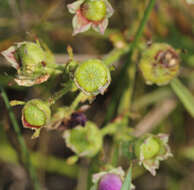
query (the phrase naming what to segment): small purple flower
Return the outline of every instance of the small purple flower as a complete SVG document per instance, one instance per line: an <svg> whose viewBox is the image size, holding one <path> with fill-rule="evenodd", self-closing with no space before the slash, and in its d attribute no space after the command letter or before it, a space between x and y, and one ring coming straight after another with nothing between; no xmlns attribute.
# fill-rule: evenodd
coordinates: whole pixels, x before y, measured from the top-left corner
<svg viewBox="0 0 194 190"><path fill-rule="evenodd" d="M122 181L119 175L115 174L111 173L113 174L107 174L103 176L99 183L98 190L120 190L122 186Z"/></svg>
<svg viewBox="0 0 194 190"><path fill-rule="evenodd" d="M125 174L124 170L120 167L116 168L113 168L107 171L103 171L99 173L94 174L92 179L93 183L93 185L90 190L121 190L123 181L124 181ZM131 189L134 190L135 188L135 187L132 183L131 185Z"/></svg>

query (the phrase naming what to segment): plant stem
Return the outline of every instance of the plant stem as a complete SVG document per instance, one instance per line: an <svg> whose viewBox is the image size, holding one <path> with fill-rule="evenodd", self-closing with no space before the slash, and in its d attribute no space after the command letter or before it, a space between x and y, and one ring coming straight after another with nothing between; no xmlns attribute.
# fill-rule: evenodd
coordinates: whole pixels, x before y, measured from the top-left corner
<svg viewBox="0 0 194 190"><path fill-rule="evenodd" d="M80 102L81 102L85 95L84 95L81 91L72 103L70 107L69 108L70 112L73 112L77 107Z"/></svg>
<svg viewBox="0 0 194 190"><path fill-rule="evenodd" d="M194 119L194 97L190 91L186 88L178 78L176 78L172 80L170 84L172 89L184 106L186 110L190 113L190 114Z"/></svg>
<svg viewBox="0 0 194 190"><path fill-rule="evenodd" d="M9 116L15 132L17 136L16 136L19 142L22 153L23 159L24 159L24 163L26 167L29 172L29 174L33 182L34 188L36 190L41 190L41 189L36 173L35 169L32 164L31 161L29 153L23 137L17 121L16 119L13 111L12 108L9 103L9 100L6 93L4 89L0 86L1 95L8 111L9 112Z"/></svg>
<svg viewBox="0 0 194 190"><path fill-rule="evenodd" d="M109 66L111 65L119 59L120 57L128 52L129 52L130 48L130 45L126 46L128 47L121 48L119 49L117 48L111 51L104 59L104 61L103 59L105 65Z"/></svg>
<svg viewBox="0 0 194 190"><path fill-rule="evenodd" d="M125 89L126 87L122 85L126 83L123 82L123 80L126 80L128 68L130 63L131 63L131 58L134 50L138 44L138 42L143 33L143 30L147 22L152 9L156 1L157 0L150 0L145 11L144 17L142 19L140 23L139 27L137 31L134 39L129 50L128 59L127 61L122 68L120 73L118 77L118 79L120 79L116 88L116 90L111 100L111 102L109 106L105 120L105 124L106 123L112 118L114 114L121 96L122 96L120 91L122 91L119 89ZM132 90L134 87L134 82L130 88L131 93L132 91ZM134 65L134 68L133 72L136 73L136 65ZM132 97L132 94L130 94L130 97ZM135 75L134 76L135 78Z"/></svg>
<svg viewBox="0 0 194 190"><path fill-rule="evenodd" d="M50 105L54 104L54 103L68 92L71 90L72 86L72 81L70 81L64 86L66 87L62 87L64 88L54 94L53 96L49 98L48 103Z"/></svg>

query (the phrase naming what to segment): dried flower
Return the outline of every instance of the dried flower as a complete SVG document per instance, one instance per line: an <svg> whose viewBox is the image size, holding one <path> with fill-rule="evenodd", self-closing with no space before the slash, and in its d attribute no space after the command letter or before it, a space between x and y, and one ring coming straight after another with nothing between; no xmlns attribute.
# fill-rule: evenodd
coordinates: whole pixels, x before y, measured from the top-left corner
<svg viewBox="0 0 194 190"><path fill-rule="evenodd" d="M163 160L166 160L167 158L172 156L169 145L168 144L168 135L166 134L161 134L155 135L147 134L139 139L136 143L135 146L135 153L138 159L139 159L139 163L140 165L143 164L143 165L151 174L155 176L156 175L156 171L155 170L159 168L159 162Z"/></svg>
<svg viewBox="0 0 194 190"><path fill-rule="evenodd" d="M55 70L56 65L54 56L44 43L42 43L36 42L38 43L30 42L19 42L21 43L17 43L1 53L7 60L11 65L13 67L17 70L17 76L15 80L18 85L25 86L31 86L33 85L42 83L48 80L49 77Z"/></svg>
<svg viewBox="0 0 194 190"><path fill-rule="evenodd" d="M167 84L175 77L176 77L179 71L179 65L180 63L178 54L170 45L162 43L155 43L145 49L139 64L140 69L147 84L152 84L163 85Z"/></svg>
<svg viewBox="0 0 194 190"><path fill-rule="evenodd" d="M73 34L74 35L78 34L79 33L84 32L90 29L91 26L94 30L103 34L108 25L108 18L112 16L113 12L112 6L109 4L108 0L78 0L73 3L68 5L68 9L70 13L75 14L75 15L72 22L74 31Z"/></svg>

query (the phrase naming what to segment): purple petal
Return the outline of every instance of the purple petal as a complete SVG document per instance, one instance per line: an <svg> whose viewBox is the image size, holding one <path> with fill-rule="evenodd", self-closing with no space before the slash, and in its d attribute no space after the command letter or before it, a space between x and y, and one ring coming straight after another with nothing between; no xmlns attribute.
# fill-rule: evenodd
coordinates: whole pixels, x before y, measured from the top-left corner
<svg viewBox="0 0 194 190"><path fill-rule="evenodd" d="M119 175L113 174L107 174L103 176L99 183L98 190L120 190L122 186L122 181Z"/></svg>

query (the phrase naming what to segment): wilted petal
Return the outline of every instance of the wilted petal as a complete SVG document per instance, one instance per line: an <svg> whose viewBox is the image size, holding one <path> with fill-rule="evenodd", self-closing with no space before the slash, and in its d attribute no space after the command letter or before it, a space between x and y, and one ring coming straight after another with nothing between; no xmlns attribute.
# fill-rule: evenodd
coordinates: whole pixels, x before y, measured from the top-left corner
<svg viewBox="0 0 194 190"><path fill-rule="evenodd" d="M108 18L112 16L114 12L114 11L111 5L108 1L109 0L104 0L106 4L107 16Z"/></svg>
<svg viewBox="0 0 194 190"><path fill-rule="evenodd" d="M75 14L78 9L79 9L81 5L85 0L79 0L77 1L76 1L72 3L67 5L68 11L73 14Z"/></svg>
<svg viewBox="0 0 194 190"><path fill-rule="evenodd" d="M16 50L16 47L14 46L12 46L6 50L1 52L1 53L11 65L13 67L16 69L19 69L20 65L19 67L19 64L16 59L14 54Z"/></svg>
<svg viewBox="0 0 194 190"><path fill-rule="evenodd" d="M160 168L159 167L159 160L153 160L155 159L151 160L145 160L143 161L143 165L154 177L156 174L156 169Z"/></svg>
<svg viewBox="0 0 194 190"><path fill-rule="evenodd" d="M27 87L32 86L38 84L40 84L46 81L47 81L50 76L49 74L44 74L46 75L41 75L41 76L34 79L28 78L30 77L21 76L21 75L14 79L17 84L21 86L29 86Z"/></svg>
<svg viewBox="0 0 194 190"><path fill-rule="evenodd" d="M108 25L108 20L106 17L102 22L97 24L95 23L92 24L93 29L98 32L102 34L104 34L105 31Z"/></svg>
<svg viewBox="0 0 194 190"><path fill-rule="evenodd" d="M72 21L74 32L73 30L73 35L77 35L76 34L84 32L90 29L91 25L91 22L90 22L83 17L80 12L81 11L77 11L76 15L73 17L73 21Z"/></svg>

